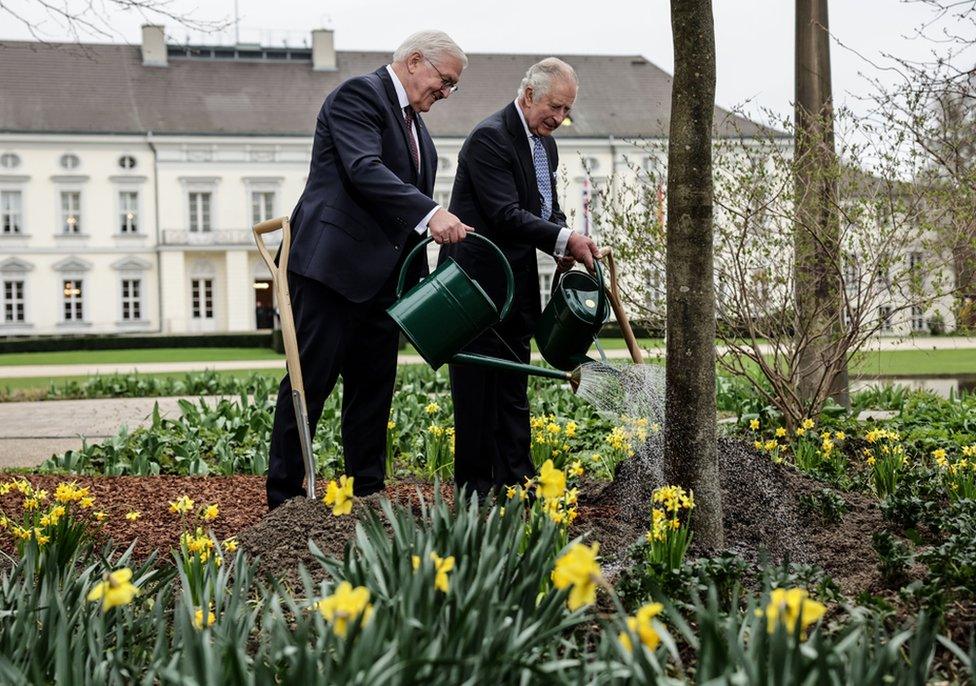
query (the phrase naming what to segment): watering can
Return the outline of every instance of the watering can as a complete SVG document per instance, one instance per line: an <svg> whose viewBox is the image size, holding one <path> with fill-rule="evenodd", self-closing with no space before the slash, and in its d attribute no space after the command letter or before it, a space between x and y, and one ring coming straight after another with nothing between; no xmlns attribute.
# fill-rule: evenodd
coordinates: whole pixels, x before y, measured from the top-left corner
<svg viewBox="0 0 976 686"><path fill-rule="evenodd" d="M410 252L404 262L396 290L397 300L387 311L427 363L436 370L445 363L471 364L567 381L576 389L580 379L580 365L588 360L585 354L608 314L600 268L597 262L597 279L580 272L569 272L561 276L558 297L547 306L536 333L544 357L556 370L479 354L461 352L466 345L506 317L511 307L514 294L514 277L507 259L495 244L481 234L469 233L468 238L483 241L493 250L505 275L506 297L500 310L479 285L452 259L446 260L432 273L404 294L405 281L412 261L424 251L431 238L425 239Z"/></svg>

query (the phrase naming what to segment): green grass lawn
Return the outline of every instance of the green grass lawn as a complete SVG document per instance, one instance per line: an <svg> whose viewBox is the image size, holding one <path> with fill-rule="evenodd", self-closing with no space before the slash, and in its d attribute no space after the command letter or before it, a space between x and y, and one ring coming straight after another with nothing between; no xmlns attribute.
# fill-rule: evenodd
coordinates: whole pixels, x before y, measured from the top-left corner
<svg viewBox="0 0 976 686"><path fill-rule="evenodd" d="M47 364L115 364L149 362L179 362L274 359L284 357L267 348L258 347L254 348L161 348L51 352L17 353L0 354L0 366L40 365Z"/></svg>
<svg viewBox="0 0 976 686"><path fill-rule="evenodd" d="M180 348L166 349L84 351L59 353L24 353L0 355L0 388L5 387L15 390L45 388L53 382L82 381L85 376L42 376L26 378L3 378L2 366L33 364L78 364L237 360L282 359L283 357L265 348ZM860 376L908 376L976 374L976 349L940 350L875 351L861 353L856 360L851 371ZM608 339L601 342L605 349L622 349L626 347L623 339ZM254 372L245 369L220 371L219 375L245 377ZM276 369L254 370L263 375L278 378L282 372ZM641 339L642 346L660 347L661 339ZM187 372L157 373L152 376L182 378ZM411 346L407 346L403 353L415 353Z"/></svg>
<svg viewBox="0 0 976 686"><path fill-rule="evenodd" d="M858 375L871 376L895 376L955 375L976 374L976 349L949 349L945 350L929 350L879 351L862 352L855 358L852 371Z"/></svg>
<svg viewBox="0 0 976 686"><path fill-rule="evenodd" d="M160 362L199 362L249 360L284 359L280 355L267 348L152 348L142 349L102 350L0 354L0 367L10 366L58 364L130 364ZM606 350L627 348L624 339L601 339L600 343ZM658 348L663 346L663 339L639 339L640 345L645 348ZM416 351L408 344L402 352L415 355ZM536 345L533 339L532 346L536 351ZM0 379L4 374L0 370Z"/></svg>

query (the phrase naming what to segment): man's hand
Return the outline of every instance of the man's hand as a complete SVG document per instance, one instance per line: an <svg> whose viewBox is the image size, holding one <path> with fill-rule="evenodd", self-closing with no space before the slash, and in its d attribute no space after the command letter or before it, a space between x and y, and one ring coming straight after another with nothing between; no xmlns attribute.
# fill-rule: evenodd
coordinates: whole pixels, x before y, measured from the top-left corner
<svg viewBox="0 0 976 686"><path fill-rule="evenodd" d="M475 230L460 221L459 217L442 208L437 210L428 222L428 227L435 242L439 244L452 243L456 243L462 241L466 236L467 232Z"/></svg>
<svg viewBox="0 0 976 686"><path fill-rule="evenodd" d="M570 270L576 265L576 259L570 255L565 255L565 256L556 258L556 273L562 273Z"/></svg>
<svg viewBox="0 0 976 686"><path fill-rule="evenodd" d="M599 249L595 243L588 237L574 231L570 236L567 244L566 253L585 265L588 270L594 271L594 257L599 253Z"/></svg>

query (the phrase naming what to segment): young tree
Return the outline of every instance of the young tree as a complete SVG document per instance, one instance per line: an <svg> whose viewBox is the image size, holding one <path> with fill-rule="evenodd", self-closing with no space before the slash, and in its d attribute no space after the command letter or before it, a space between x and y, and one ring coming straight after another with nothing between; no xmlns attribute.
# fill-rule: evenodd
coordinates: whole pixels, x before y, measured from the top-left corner
<svg viewBox="0 0 976 686"><path fill-rule="evenodd" d="M675 72L673 77L668 157L668 196L666 246L667 311L666 417L665 428L665 479L695 491L696 505L693 528L697 540L708 547L722 547L724 539L721 494L716 447L715 358L715 294L713 280L713 250L712 133L715 87L715 45L711 0L671 0Z"/></svg>

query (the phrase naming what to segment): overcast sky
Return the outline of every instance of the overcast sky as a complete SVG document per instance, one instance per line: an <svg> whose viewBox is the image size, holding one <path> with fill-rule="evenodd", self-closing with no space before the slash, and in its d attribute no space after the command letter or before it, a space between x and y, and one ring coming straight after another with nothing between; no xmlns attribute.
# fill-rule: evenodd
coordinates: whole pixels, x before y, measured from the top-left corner
<svg viewBox="0 0 976 686"><path fill-rule="evenodd" d="M640 54L670 72L673 62L668 0L559 0L545 3L520 0L494 0L476 3L453 0L375 1L239 0L240 34L242 41L300 45L313 27L333 27L338 50L371 49L391 51L406 35L422 28L439 28L448 32L467 52L508 52L556 54ZM794 0L714 0L717 52L717 102L727 108L747 104L748 113L764 107L788 117L792 113ZM870 89L862 74L894 78L868 63L886 64L883 53L922 58L932 47L910 35L932 13L921 5L901 0L832 0L829 26L836 39L831 49L835 102L854 106ZM146 19L133 12L120 12L107 0L94 0L97 7L101 2L110 25L106 35L81 34L86 41L139 42L139 27ZM203 20L233 20L234 0L169 1L167 9ZM5 4L32 20L42 20L39 28L49 40L70 39L70 33L53 17L42 15L35 0L5 0ZM29 30L0 8L0 39L30 39ZM221 35L190 33L190 42L234 42L232 28ZM171 37L181 42L188 36L185 28L157 16L151 19L165 23ZM89 0L64 0L81 6Z"/></svg>

